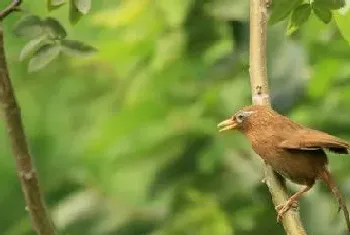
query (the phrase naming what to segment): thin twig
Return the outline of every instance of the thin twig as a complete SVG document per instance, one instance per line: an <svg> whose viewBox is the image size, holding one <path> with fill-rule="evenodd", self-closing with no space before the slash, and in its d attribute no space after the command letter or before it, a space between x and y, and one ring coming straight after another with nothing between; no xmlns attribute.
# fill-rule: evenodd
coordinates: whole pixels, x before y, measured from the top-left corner
<svg viewBox="0 0 350 235"><path fill-rule="evenodd" d="M272 3L268 0L250 0L250 78L252 94L252 100L253 104L267 105L271 106L269 98L269 91L268 84L266 51L268 11L267 7ZM271 194L274 205L277 206L286 202L288 198L288 191L285 185L276 175L270 166L265 164L265 181ZM298 212L291 210L285 214L282 222L285 230L288 235L307 235L304 229Z"/></svg>
<svg viewBox="0 0 350 235"><path fill-rule="evenodd" d="M0 24L0 103L12 149L13 155L15 159L17 172L19 176L26 204L26 210L29 212L33 227L38 235L54 235L56 234L54 226L46 209L45 203L39 186L39 181L36 171L34 170L27 142L21 117L20 109L17 103L14 91L9 76L4 47L4 36L2 28ZM14 1L6 9L0 12L1 19L13 12L16 7L18 7L21 1Z"/></svg>
<svg viewBox="0 0 350 235"><path fill-rule="evenodd" d="M19 11L19 6L21 5L22 1L23 0L13 0L4 10L0 11L0 20L2 20L7 16L13 12L18 11Z"/></svg>

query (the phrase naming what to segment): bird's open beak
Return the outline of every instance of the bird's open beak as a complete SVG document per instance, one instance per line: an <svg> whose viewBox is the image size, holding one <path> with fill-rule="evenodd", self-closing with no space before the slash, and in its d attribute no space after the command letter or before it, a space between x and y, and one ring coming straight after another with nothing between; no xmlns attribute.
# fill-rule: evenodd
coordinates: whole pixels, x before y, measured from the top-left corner
<svg viewBox="0 0 350 235"><path fill-rule="evenodd" d="M219 132L227 131L228 130L232 130L237 129L235 128L239 125L231 118L228 119L223 121L218 124L217 127L220 128Z"/></svg>

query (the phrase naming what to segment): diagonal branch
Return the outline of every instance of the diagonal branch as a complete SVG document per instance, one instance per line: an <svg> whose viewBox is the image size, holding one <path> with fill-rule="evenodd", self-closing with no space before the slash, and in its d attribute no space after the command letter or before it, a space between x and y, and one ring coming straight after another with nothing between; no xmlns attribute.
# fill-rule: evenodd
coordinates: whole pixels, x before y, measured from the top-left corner
<svg viewBox="0 0 350 235"><path fill-rule="evenodd" d="M10 14L15 11L18 11L19 9L20 4L21 6L22 0L12 0L12 1L4 10L0 11L0 20L4 19L4 18Z"/></svg>
<svg viewBox="0 0 350 235"><path fill-rule="evenodd" d="M54 235L56 234L54 226L46 209L45 203L40 189L38 177L36 171L34 170L26 138L19 108L9 76L4 47L4 33L0 24L0 97L1 111L3 113L6 126L16 164L17 171L20 181L26 204L26 210L29 212L34 230L36 231L38 235ZM22 2L18 0L14 0L6 9L0 12L0 23L4 17L8 15L16 9Z"/></svg>
<svg viewBox="0 0 350 235"><path fill-rule="evenodd" d="M253 104L270 105L268 84L266 50L268 13L267 9L267 5L270 4L269 0L250 0L250 79L252 94L252 98ZM282 204L288 200L288 191L284 183L279 179L270 166L265 165L265 181L272 196L272 199L275 206ZM298 212L294 212L290 211L286 213L283 219L283 225L285 230L288 235L307 235L304 229Z"/></svg>

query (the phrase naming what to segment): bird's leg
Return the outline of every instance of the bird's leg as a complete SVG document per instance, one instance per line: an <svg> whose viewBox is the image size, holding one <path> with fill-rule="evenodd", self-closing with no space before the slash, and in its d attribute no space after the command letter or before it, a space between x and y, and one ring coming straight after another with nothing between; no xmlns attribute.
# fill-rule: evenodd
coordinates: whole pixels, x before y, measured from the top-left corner
<svg viewBox="0 0 350 235"><path fill-rule="evenodd" d="M293 204L297 203L301 196L312 188L313 184L309 185L307 185L290 197L286 203L282 205L277 206L276 208L278 211L277 220L279 223L287 211L291 208Z"/></svg>

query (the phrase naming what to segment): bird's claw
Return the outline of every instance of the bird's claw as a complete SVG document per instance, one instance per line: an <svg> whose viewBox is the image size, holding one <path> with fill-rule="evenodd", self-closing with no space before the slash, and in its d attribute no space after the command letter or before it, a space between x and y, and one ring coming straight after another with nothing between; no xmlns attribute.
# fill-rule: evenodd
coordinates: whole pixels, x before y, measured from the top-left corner
<svg viewBox="0 0 350 235"><path fill-rule="evenodd" d="M299 206L299 202L298 201L294 201L292 202L288 202L284 204L277 205L275 208L278 212L277 219L278 224L283 218L286 212L290 210L291 209L295 211L298 210Z"/></svg>

